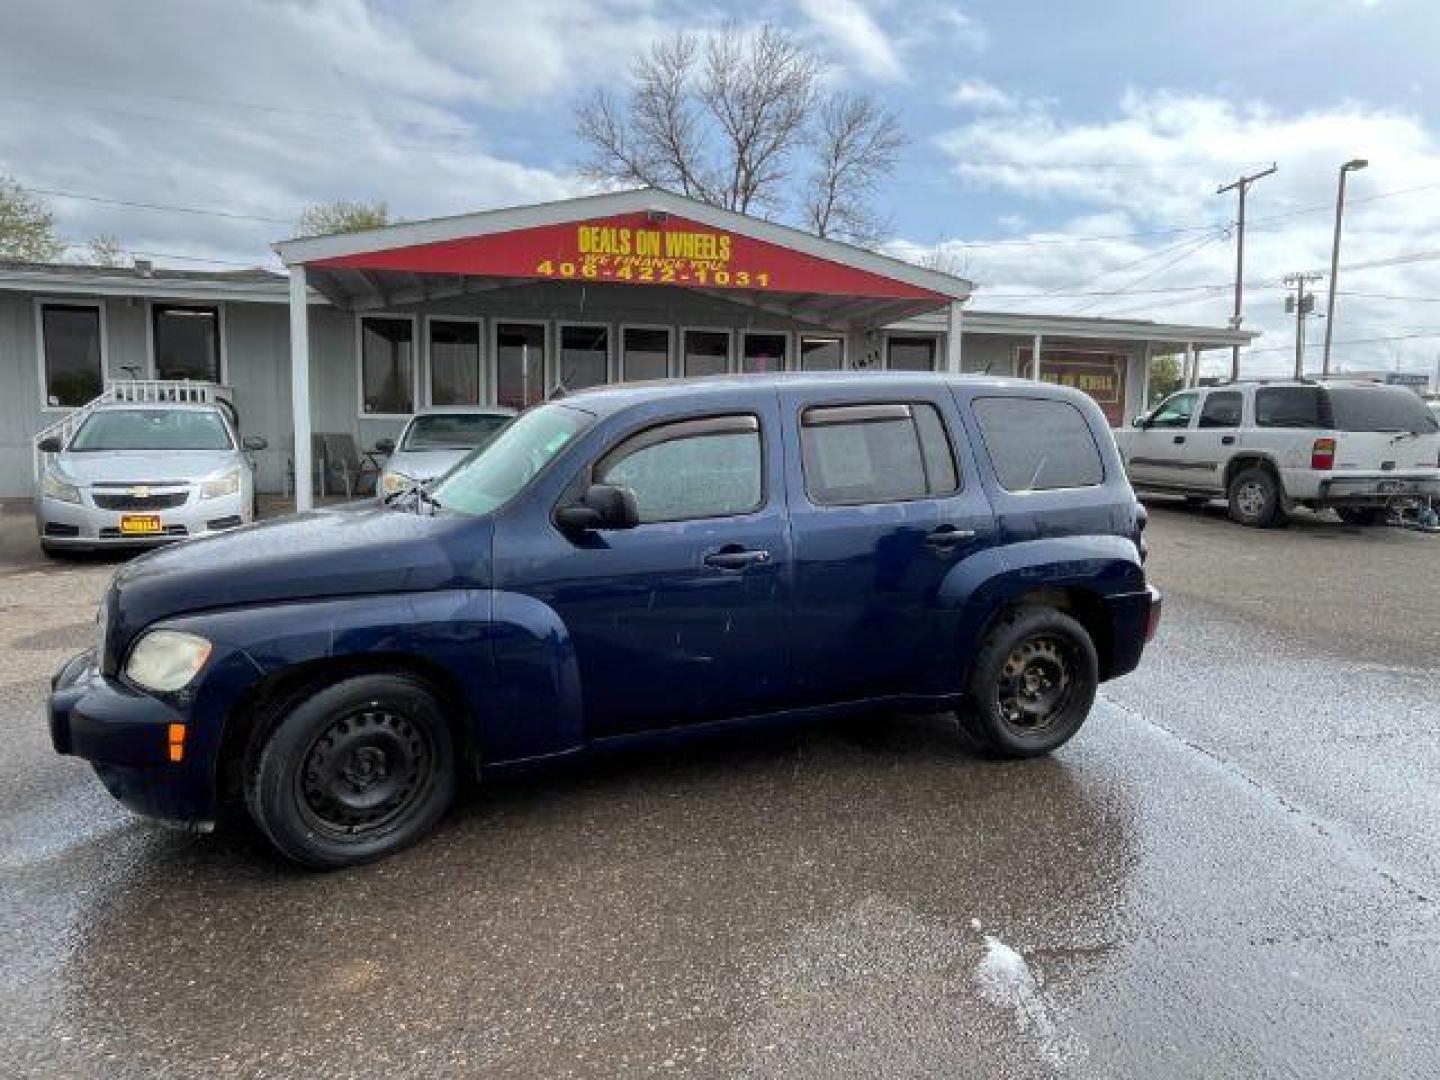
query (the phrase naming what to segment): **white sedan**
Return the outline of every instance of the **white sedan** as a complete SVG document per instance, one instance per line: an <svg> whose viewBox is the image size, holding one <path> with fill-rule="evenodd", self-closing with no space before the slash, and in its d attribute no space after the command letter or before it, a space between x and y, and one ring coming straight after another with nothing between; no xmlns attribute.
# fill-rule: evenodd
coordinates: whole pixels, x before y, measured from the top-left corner
<svg viewBox="0 0 1440 1080"><path fill-rule="evenodd" d="M489 444L516 414L515 410L502 407L447 407L432 409L411 417L397 441L383 440L377 444L377 449L390 455L380 479L379 492L383 498L394 495L442 475L468 454Z"/></svg>

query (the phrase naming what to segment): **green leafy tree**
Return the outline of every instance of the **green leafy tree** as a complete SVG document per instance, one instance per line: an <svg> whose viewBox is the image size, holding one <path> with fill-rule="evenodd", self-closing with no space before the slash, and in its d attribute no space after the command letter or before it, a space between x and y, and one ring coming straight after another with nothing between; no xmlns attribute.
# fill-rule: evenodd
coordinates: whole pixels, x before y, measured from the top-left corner
<svg viewBox="0 0 1440 1080"><path fill-rule="evenodd" d="M1151 358L1148 407L1157 404L1167 396L1180 388L1182 379L1181 374L1181 359L1179 355L1171 354Z"/></svg>
<svg viewBox="0 0 1440 1080"><path fill-rule="evenodd" d="M56 232L54 214L44 202L26 192L12 176L0 175L0 258L18 261L37 262L56 262L63 256L65 246Z"/></svg>
<svg viewBox="0 0 1440 1080"><path fill-rule="evenodd" d="M362 231L392 224L387 203L384 199L371 202L343 199L310 206L303 211L298 222L299 234L303 236L315 236Z"/></svg>

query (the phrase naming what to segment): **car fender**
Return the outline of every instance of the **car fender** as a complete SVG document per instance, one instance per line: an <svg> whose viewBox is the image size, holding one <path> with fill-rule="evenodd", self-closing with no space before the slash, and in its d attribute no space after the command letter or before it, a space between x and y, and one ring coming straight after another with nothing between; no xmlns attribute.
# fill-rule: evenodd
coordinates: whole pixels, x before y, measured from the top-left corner
<svg viewBox="0 0 1440 1080"><path fill-rule="evenodd" d="M949 669L962 679L995 614L1024 595L1046 588L1082 589L1101 598L1145 592L1146 584L1138 549L1129 538L1113 535L1090 535L1041 538L1002 546L989 547L957 563L941 583L940 602L953 616L954 632L946 636L957 652Z"/></svg>

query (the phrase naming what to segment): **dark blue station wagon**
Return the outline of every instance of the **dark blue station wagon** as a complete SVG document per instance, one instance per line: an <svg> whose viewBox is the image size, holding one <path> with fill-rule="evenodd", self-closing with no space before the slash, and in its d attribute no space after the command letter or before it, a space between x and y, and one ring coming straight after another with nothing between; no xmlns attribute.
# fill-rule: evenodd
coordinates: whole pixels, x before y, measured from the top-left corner
<svg viewBox="0 0 1440 1080"><path fill-rule="evenodd" d="M1100 409L1078 391L1012 380L868 374L737 377L625 386L577 394L533 409L443 477L388 504L371 502L300 515L151 553L118 571L101 606L97 647L71 660L55 677L49 715L55 749L90 760L110 792L138 812L207 828L227 803L242 804L279 852L312 867L338 867L386 854L425 833L447 809L463 777L594 747L753 720L880 706L956 711L971 741L990 754L1027 757L1057 749L1081 728L1100 682L1132 671L1159 618L1159 598L1143 575L1143 519Z"/></svg>

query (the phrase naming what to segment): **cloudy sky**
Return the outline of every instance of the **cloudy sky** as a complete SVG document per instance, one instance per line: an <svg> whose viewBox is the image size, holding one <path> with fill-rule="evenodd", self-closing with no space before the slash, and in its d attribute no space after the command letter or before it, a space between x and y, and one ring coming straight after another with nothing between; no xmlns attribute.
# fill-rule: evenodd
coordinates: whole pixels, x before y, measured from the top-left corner
<svg viewBox="0 0 1440 1080"><path fill-rule="evenodd" d="M894 227L890 249L909 256L943 245L978 286L975 307L1225 323L1231 309L1234 197L1215 195L1216 186L1276 161L1280 172L1252 189L1247 250L1246 325L1265 330L1247 369L1282 373L1293 363L1293 324L1281 313L1285 273L1328 268L1336 167L1363 156L1372 166L1351 179L1336 330L1337 355L1351 366L1434 370L1440 355L1440 5L1431 0L1141 0L1069 5L1047 0L797 0L726 5L636 0L324 0L306 4L246 0L6 0L0 47L0 169L47 196L69 241L106 233L163 264L216 268L267 261L269 242L288 236L303 205L338 197L385 198L399 216L423 217L561 197L585 190L569 116L576 97L595 85L622 86L629 58L659 34L714 27L728 18L783 23L817 52L832 83L873 90L901 115L911 141L881 199Z"/></svg>

